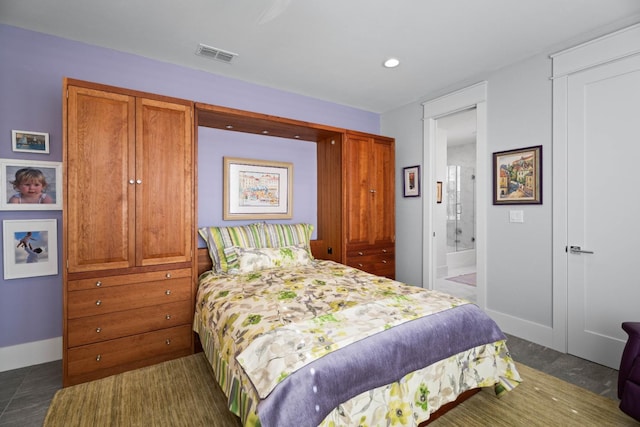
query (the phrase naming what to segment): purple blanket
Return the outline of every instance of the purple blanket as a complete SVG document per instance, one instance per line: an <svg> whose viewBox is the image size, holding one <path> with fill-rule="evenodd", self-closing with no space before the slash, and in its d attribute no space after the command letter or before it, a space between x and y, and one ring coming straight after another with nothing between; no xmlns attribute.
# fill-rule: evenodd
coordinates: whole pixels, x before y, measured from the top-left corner
<svg viewBox="0 0 640 427"><path fill-rule="evenodd" d="M505 339L504 335L495 322L491 319L474 304L467 304L407 322L357 342L314 361L288 377L278 384L268 397L259 403L257 412L263 427L304 426L315 427L338 405L365 391L395 382L409 373L427 366L453 355L481 345Z"/></svg>

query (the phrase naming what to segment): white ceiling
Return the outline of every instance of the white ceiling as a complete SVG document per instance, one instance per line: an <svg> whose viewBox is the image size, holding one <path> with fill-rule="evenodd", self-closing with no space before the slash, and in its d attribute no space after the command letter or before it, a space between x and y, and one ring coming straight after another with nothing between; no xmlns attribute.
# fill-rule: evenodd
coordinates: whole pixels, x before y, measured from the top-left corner
<svg viewBox="0 0 640 427"><path fill-rule="evenodd" d="M570 42L586 40L640 20L640 0L266 0L0 0L0 22L134 54L380 113L420 100L425 96L474 78L538 53L569 46ZM239 54L230 64L196 56L195 51L199 42ZM401 60L400 66L394 69L382 68L382 60L392 56Z"/></svg>

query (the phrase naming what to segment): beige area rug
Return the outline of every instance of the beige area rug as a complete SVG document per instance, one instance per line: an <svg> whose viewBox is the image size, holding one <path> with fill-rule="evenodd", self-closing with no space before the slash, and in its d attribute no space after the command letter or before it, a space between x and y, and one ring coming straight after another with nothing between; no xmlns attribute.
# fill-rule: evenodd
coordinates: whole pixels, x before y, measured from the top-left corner
<svg viewBox="0 0 640 427"><path fill-rule="evenodd" d="M472 286L476 286L476 274L475 272L473 273L469 273L447 278L445 279L447 280Z"/></svg>
<svg viewBox="0 0 640 427"><path fill-rule="evenodd" d="M175 427L188 426L231 427L240 426L239 420L228 411L225 398L213 377L212 372L202 353L194 355L91 382L70 387L58 391L51 404L44 423L45 427L61 427L140 426ZM492 391L484 390L433 422L429 426L489 426L493 427L534 426L636 426L640 425L617 408L618 402L597 395L523 365L518 364L524 382L513 391L498 399Z"/></svg>

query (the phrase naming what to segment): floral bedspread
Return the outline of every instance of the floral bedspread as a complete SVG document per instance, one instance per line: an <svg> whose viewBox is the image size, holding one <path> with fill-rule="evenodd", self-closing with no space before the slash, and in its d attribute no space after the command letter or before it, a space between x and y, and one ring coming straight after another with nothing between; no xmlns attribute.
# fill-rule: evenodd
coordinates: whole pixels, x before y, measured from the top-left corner
<svg viewBox="0 0 640 427"><path fill-rule="evenodd" d="M245 425L267 425L263 416L258 419L257 413L267 413L274 403L260 407L276 386L292 374L323 356L380 332L408 322L464 305L469 302L448 295L407 285L328 261L314 261L312 265L283 269L272 269L237 275L203 274L198 292L194 330L200 334L203 345L220 383L230 399L230 408L243 419ZM325 417L323 426L346 422L345 416L357 416L359 421L368 420L367 424L381 417L388 423L393 414L412 413L411 420L426 419L435 408L433 391L430 405L424 393L437 387L441 400L450 394L452 399L467 388L498 384L509 389L520 379L502 340L475 346L429 367L425 371L408 374L396 383L387 384L349 400ZM471 358L465 362L468 378L461 374L456 357ZM393 405L400 405L394 413L386 413ZM431 386L424 382L426 377L433 380ZM443 395L443 383L450 390ZM459 383L452 388L451 379ZM400 425L404 424L404 417L399 418Z"/></svg>

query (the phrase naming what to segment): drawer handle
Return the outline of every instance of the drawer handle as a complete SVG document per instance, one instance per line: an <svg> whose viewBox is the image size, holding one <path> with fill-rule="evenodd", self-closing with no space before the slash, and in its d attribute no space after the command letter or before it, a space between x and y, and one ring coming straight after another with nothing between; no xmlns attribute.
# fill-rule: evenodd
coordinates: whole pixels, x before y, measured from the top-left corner
<svg viewBox="0 0 640 427"><path fill-rule="evenodd" d="M170 279L172 276L170 272L167 272L165 277L168 279Z"/></svg>
<svg viewBox="0 0 640 427"><path fill-rule="evenodd" d="M358 252L358 255L363 256L364 255L363 252Z"/></svg>
<svg viewBox="0 0 640 427"><path fill-rule="evenodd" d="M100 355L102 354L98 354L96 358L97 363L98 362L101 361L102 356Z"/></svg>
<svg viewBox="0 0 640 427"><path fill-rule="evenodd" d="M172 316L170 314L166 314L165 318L166 320L170 320Z"/></svg>
<svg viewBox="0 0 640 427"><path fill-rule="evenodd" d="M387 253L387 250L385 249L382 250L383 253Z"/></svg>
<svg viewBox="0 0 640 427"><path fill-rule="evenodd" d="M168 289L165 291L165 294L168 295L166 296L171 295L171 291L172 290Z"/></svg>
<svg viewBox="0 0 640 427"><path fill-rule="evenodd" d="M96 302L96 306L100 306L102 303L102 301L101 300L97 300Z"/></svg>
<svg viewBox="0 0 640 427"><path fill-rule="evenodd" d="M386 264L388 262L386 260L382 260L382 263Z"/></svg>
<svg viewBox="0 0 640 427"><path fill-rule="evenodd" d="M363 264L359 263L358 265L359 267L363 267Z"/></svg>
<svg viewBox="0 0 640 427"><path fill-rule="evenodd" d="M165 342L167 344L165 345L170 345L171 343L171 339L169 338L167 338Z"/></svg>
<svg viewBox="0 0 640 427"><path fill-rule="evenodd" d="M96 333L101 333L101 328L99 327L97 328L96 329Z"/></svg>
<svg viewBox="0 0 640 427"><path fill-rule="evenodd" d="M100 287L102 286L102 282L101 281L97 281L95 285L96 287Z"/></svg>

